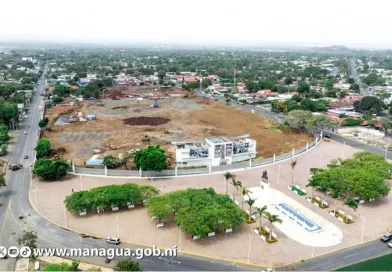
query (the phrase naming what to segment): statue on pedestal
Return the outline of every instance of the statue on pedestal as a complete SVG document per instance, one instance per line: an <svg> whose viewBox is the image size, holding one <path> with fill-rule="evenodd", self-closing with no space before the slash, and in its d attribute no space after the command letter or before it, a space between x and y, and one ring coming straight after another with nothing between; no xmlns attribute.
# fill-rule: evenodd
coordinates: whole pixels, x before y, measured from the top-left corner
<svg viewBox="0 0 392 272"><path fill-rule="evenodd" d="M262 175L260 185L262 189L265 189L265 185L267 185L268 188L268 175L266 170L264 170Z"/></svg>

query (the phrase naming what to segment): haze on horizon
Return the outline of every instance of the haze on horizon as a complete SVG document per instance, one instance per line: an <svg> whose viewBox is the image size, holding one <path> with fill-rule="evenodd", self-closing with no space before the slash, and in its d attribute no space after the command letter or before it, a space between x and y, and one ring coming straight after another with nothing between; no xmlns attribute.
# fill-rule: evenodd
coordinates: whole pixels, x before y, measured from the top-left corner
<svg viewBox="0 0 392 272"><path fill-rule="evenodd" d="M193 2L187 2L179 0L113 0L109 1L75 0L34 0L5 0L1 2L0 31L0 41L21 41L103 43L107 44L126 43L198 44L203 45L221 44L244 45L267 45L281 44L301 46L311 46L344 45L349 47L392 48L392 32L389 21L392 2L385 0L364 1L344 0L268 0L264 1L256 0L227 1L217 0L201 0Z"/></svg>

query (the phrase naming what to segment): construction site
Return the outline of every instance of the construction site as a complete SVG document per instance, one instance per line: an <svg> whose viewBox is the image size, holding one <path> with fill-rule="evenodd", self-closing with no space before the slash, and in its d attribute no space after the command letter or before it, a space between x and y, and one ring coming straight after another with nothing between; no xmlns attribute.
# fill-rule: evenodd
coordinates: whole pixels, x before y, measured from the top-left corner
<svg viewBox="0 0 392 272"><path fill-rule="evenodd" d="M216 137L233 137L244 134L249 134L251 138L257 141L257 159L266 158L285 153L305 145L312 140L311 135L284 128L280 130L277 125L268 120L254 114L240 110L210 99L194 97L191 93L185 91L167 92L155 92L150 96L151 90L126 92L117 90L108 90L104 100L91 100L81 102L74 106L60 107L53 107L46 110L46 114L50 120L48 126L44 132L44 137L49 138L53 149L62 150L61 157L72 161L78 166L82 166L94 155L102 159L105 155L112 155L117 158L125 152L141 149L151 144L158 144L165 149L171 167L175 162L175 146L173 142L185 141L202 142L205 138ZM127 165L132 168L132 161Z"/></svg>

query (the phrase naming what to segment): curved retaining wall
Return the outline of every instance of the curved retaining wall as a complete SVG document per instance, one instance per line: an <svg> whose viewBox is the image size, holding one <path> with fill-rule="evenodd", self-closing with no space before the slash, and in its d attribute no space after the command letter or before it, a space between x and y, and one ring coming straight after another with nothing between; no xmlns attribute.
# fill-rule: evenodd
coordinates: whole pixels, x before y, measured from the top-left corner
<svg viewBox="0 0 392 272"><path fill-rule="evenodd" d="M251 159L248 161L227 165L213 166L203 168L187 169L177 168L169 170L164 170L160 172L143 171L133 170L124 170L106 169L108 168L101 169L78 167L73 165L69 172L76 174L94 175L107 176L111 176L135 178L149 178L153 177L155 178L174 177L196 175L207 175L226 172L229 171L233 172L243 170L250 168L255 168L262 167L294 158L310 150L319 144L322 139L322 133L320 134L314 135L314 140L303 147L296 150L294 149L290 152L277 156L258 161L259 160L253 161Z"/></svg>

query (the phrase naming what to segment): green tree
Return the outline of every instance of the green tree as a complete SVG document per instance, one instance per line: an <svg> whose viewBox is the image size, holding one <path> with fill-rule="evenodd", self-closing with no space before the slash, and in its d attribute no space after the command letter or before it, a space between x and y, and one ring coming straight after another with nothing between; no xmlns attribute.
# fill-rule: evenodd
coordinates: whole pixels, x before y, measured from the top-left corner
<svg viewBox="0 0 392 272"><path fill-rule="evenodd" d="M228 187L229 179L235 178L234 175L233 176L230 172L226 172L223 174L226 181L225 184L225 192L227 196L228 194Z"/></svg>
<svg viewBox="0 0 392 272"><path fill-rule="evenodd" d="M1 124L0 125L0 144L4 144L8 142L10 140L9 131L7 127L5 125Z"/></svg>
<svg viewBox="0 0 392 272"><path fill-rule="evenodd" d="M36 232L24 230L22 234L22 235L19 236L17 240L18 245L23 246L29 247L32 251L37 248L37 241L38 237Z"/></svg>
<svg viewBox="0 0 392 272"><path fill-rule="evenodd" d="M265 214L267 210L267 205L265 205L261 208L257 207L255 211L251 214L256 215L260 218L259 219L260 229L262 226L262 218Z"/></svg>
<svg viewBox="0 0 392 272"><path fill-rule="evenodd" d="M45 158L40 158L35 162L34 166L33 173L46 180L57 180L66 175L69 165L67 161L62 159L55 161Z"/></svg>
<svg viewBox="0 0 392 272"><path fill-rule="evenodd" d="M356 91L354 92L359 92L360 91L360 87L359 84L355 83L354 83L350 85L349 90Z"/></svg>
<svg viewBox="0 0 392 272"><path fill-rule="evenodd" d="M308 120L313 116L311 111L303 110L294 110L289 112L285 119L286 119L290 126L298 129L302 129L306 127L305 126Z"/></svg>
<svg viewBox="0 0 392 272"><path fill-rule="evenodd" d="M155 217L159 220L159 224L162 221L160 220L168 218L172 213L172 209L169 204L166 197L159 197L157 198L152 198L148 199L145 203L146 208L147 206L147 211L150 216Z"/></svg>
<svg viewBox="0 0 392 272"><path fill-rule="evenodd" d="M49 122L49 121L48 117L45 117L39 121L38 126L42 129L46 127Z"/></svg>
<svg viewBox="0 0 392 272"><path fill-rule="evenodd" d="M242 193L241 193L243 197L242 200L242 208L243 210L244 198L246 196L250 197L249 196L249 194L253 193L247 188L245 187L242 188Z"/></svg>
<svg viewBox="0 0 392 272"><path fill-rule="evenodd" d="M50 264L44 268L44 271L78 271L79 262L74 261L70 264L69 264L65 262L59 263L54 263Z"/></svg>
<svg viewBox="0 0 392 272"><path fill-rule="evenodd" d="M249 221L251 221L252 210L252 206L255 204L256 200L257 199L253 199L249 197L247 202L250 208L249 213Z"/></svg>
<svg viewBox="0 0 392 272"><path fill-rule="evenodd" d="M168 165L166 156L164 150L160 148L160 145L152 146L148 146L148 147L136 152L134 159L135 164L138 169L142 168L142 171L155 171L159 172L165 169L167 169Z"/></svg>
<svg viewBox="0 0 392 272"><path fill-rule="evenodd" d="M270 227L269 238L270 241L272 239L273 223L282 223L282 219L280 219L278 215L274 215L269 213L270 212L266 212L264 213L267 219L270 223Z"/></svg>
<svg viewBox="0 0 392 272"><path fill-rule="evenodd" d="M303 96L304 97L310 92L310 88L309 84L308 84L305 82L299 82L298 85L298 90L299 94Z"/></svg>
<svg viewBox="0 0 392 272"><path fill-rule="evenodd" d="M387 107L384 102L377 98L378 97L370 96L365 96L359 101L354 102L354 104L355 110L362 113L375 114L379 113L385 109L387 109Z"/></svg>
<svg viewBox="0 0 392 272"><path fill-rule="evenodd" d="M110 169L114 169L118 167L118 163L117 159L113 156L112 155L108 155L104 157L103 161L103 165Z"/></svg>
<svg viewBox="0 0 392 272"><path fill-rule="evenodd" d="M291 184L293 187L294 182L293 184L294 176L294 170L297 164L297 159L293 160L291 160L289 164L292 170L292 179Z"/></svg>
<svg viewBox="0 0 392 272"><path fill-rule="evenodd" d="M50 153L51 148L51 144L49 140L50 139L45 138L41 138L37 143L36 147L35 149L37 154L37 158L42 158L48 156Z"/></svg>
<svg viewBox="0 0 392 272"><path fill-rule="evenodd" d="M7 144L1 144L0 147L0 156L3 156L7 154L8 152L8 148Z"/></svg>
<svg viewBox="0 0 392 272"><path fill-rule="evenodd" d="M332 128L337 124L331 120L329 116L323 115L315 115L313 116L307 120L306 128L310 130L318 130L318 131Z"/></svg>
<svg viewBox="0 0 392 272"><path fill-rule="evenodd" d="M233 177L231 183L233 186L233 201L234 199L235 189L237 189L237 192L239 188L242 188L242 182L240 181L238 181L234 178Z"/></svg>
<svg viewBox="0 0 392 272"><path fill-rule="evenodd" d="M128 260L121 260L117 262L114 268L114 271L143 271L143 269L141 265L137 262L136 262L131 259L126 259Z"/></svg>
<svg viewBox="0 0 392 272"><path fill-rule="evenodd" d="M346 200L344 204L351 208L352 208L355 212L358 207L358 203L355 199L351 198L350 198L346 199Z"/></svg>
<svg viewBox="0 0 392 272"><path fill-rule="evenodd" d="M6 187L6 180L4 175L2 173L0 176L0 190L2 187Z"/></svg>

